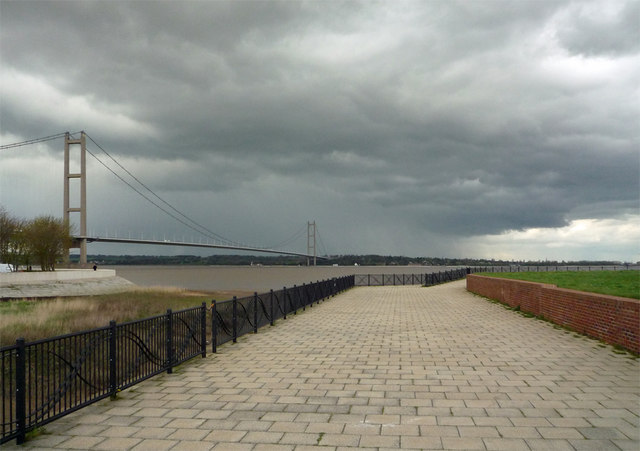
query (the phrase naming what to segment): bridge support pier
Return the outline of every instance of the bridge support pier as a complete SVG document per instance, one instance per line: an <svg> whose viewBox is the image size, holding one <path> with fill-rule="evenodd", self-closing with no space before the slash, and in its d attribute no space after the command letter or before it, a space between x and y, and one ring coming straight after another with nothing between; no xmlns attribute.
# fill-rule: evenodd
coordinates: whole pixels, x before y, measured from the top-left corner
<svg viewBox="0 0 640 451"><path fill-rule="evenodd" d="M79 226L80 229L78 235L86 237L87 233L86 196L86 140L85 133L81 132L80 139L71 139L69 132L65 133L64 162L64 200L63 219L66 223L71 224L70 217L70 213L79 213L80 217ZM86 238L81 238L74 241L71 247L80 249L80 259L79 264L84 267L87 263L87 242ZM72 208L70 198L70 185L72 179L79 179L80 183L79 192L79 207L77 202ZM71 172L70 165L70 151L79 145L79 172ZM66 256L67 264L69 261L68 252Z"/></svg>
<svg viewBox="0 0 640 451"><path fill-rule="evenodd" d="M315 221L311 222L308 222L307 247L307 266L311 266L311 256L313 256L313 266L316 266L316 225Z"/></svg>

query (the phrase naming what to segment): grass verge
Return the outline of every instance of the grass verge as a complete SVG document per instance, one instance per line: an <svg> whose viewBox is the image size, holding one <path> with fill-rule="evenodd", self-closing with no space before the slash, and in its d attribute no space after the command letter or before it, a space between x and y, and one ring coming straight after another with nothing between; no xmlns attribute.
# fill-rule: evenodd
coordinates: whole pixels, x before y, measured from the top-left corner
<svg viewBox="0 0 640 451"><path fill-rule="evenodd" d="M165 313L167 309L178 310L198 306L205 302L209 305L212 299L227 300L234 296L247 296L247 292L220 291L216 292L196 292L175 288L138 288L121 293L78 297L63 297L50 299L20 300L0 302L0 346L15 344L16 338L22 337L29 341L106 326L112 320L123 322Z"/></svg>
<svg viewBox="0 0 640 451"><path fill-rule="evenodd" d="M636 270L626 270L622 271L573 271L551 272L524 272L502 273L479 273L479 275L551 284L553 284L560 288L572 289L576 290L636 299L640 299L640 271Z"/></svg>

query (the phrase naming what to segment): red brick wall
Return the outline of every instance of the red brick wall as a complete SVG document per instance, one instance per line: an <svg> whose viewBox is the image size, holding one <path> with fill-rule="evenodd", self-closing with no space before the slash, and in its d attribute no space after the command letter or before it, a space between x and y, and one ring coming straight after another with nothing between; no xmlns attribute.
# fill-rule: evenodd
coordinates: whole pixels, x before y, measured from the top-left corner
<svg viewBox="0 0 640 451"><path fill-rule="evenodd" d="M621 346L636 353L640 353L640 300L584 292L558 288L554 285L474 275L467 275L467 290L485 297L499 301L514 308L519 307L521 311L531 313L585 335L602 340L607 343Z"/></svg>

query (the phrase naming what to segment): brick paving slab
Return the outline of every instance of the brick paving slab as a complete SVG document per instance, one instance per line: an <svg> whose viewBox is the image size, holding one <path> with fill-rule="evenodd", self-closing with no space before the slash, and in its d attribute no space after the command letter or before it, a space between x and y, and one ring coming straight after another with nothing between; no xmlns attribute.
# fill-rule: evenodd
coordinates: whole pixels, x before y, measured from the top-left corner
<svg viewBox="0 0 640 451"><path fill-rule="evenodd" d="M219 348L218 354L194 360L177 368L172 375L163 374L119 394L118 400L101 402L47 425L43 432L20 448L8 443L6 449L232 450L263 450L432 449L525 450L640 449L640 361L542 321L525 317L467 292L462 281L434 287L358 287L271 326Z"/></svg>

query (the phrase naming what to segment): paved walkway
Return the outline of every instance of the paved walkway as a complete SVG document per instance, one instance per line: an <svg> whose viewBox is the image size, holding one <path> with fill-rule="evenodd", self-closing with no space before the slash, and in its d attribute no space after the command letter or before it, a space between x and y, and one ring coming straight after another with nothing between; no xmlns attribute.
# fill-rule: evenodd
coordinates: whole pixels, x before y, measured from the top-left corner
<svg viewBox="0 0 640 451"><path fill-rule="evenodd" d="M481 449L496 450L561 449L640 449L640 362L599 343L561 330L550 324L525 317L466 292L463 281L430 288L410 287L384 287L356 288L286 320L220 348L219 353L182 365L173 375L160 375L120 394L118 400L101 402L46 426L45 433L28 442L25 447L42 449L225 450L302 450L319 446L326 450L359 449Z"/></svg>

